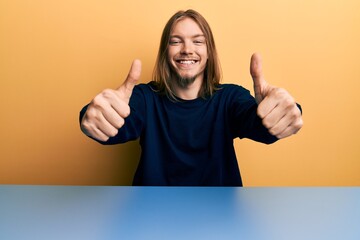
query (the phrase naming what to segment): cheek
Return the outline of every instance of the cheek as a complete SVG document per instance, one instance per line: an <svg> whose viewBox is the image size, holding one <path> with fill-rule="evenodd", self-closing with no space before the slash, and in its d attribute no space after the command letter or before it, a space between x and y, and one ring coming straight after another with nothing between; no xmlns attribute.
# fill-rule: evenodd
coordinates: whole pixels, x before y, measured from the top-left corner
<svg viewBox="0 0 360 240"><path fill-rule="evenodd" d="M207 60L208 58L208 53L207 48L204 48L199 50L199 54L201 55L203 59Z"/></svg>
<svg viewBox="0 0 360 240"><path fill-rule="evenodd" d="M174 54L173 54L171 50L170 52L170 48L167 53L167 62L171 65L172 65Z"/></svg>
<svg viewBox="0 0 360 240"><path fill-rule="evenodd" d="M201 53L202 58L206 64L207 60L208 62L208 55L206 49L205 51Z"/></svg>
<svg viewBox="0 0 360 240"><path fill-rule="evenodd" d="M174 46L169 46L167 52L168 57L171 58L175 56L178 51L177 50Z"/></svg>

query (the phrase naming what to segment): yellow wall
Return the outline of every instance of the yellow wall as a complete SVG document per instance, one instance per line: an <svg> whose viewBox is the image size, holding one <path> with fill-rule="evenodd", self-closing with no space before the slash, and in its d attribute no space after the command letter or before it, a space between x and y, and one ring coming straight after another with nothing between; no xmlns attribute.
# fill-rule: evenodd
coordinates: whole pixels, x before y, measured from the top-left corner
<svg viewBox="0 0 360 240"><path fill-rule="evenodd" d="M248 72L250 57L255 50L263 55L265 77L270 83L284 87L302 104L304 111L304 126L299 134L269 146L263 145L246 140L236 140L235 144L245 186L360 185L360 101L358 96L360 88L360 0L238 1L166 1L66 0L0 0L0 131L1 135L0 156L0 184L64 184L97 185L129 185L139 157L138 142L115 146L103 146L87 138L80 132L78 124L78 111L95 95L103 89L117 87L125 77L133 59L140 58L143 62L142 82L149 82L154 63L162 29L165 23L174 12L180 9L194 8L203 14L212 26L221 59L224 76L223 82L240 84L251 89L252 81Z"/></svg>

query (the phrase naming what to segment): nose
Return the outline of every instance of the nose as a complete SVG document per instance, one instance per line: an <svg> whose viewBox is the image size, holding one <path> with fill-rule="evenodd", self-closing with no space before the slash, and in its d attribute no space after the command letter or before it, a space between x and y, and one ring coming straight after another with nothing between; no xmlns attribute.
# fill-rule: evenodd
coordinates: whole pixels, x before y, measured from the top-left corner
<svg viewBox="0 0 360 240"><path fill-rule="evenodd" d="M182 44L181 53L182 54L187 54L185 55L192 54L193 54L193 47L191 42L186 41Z"/></svg>

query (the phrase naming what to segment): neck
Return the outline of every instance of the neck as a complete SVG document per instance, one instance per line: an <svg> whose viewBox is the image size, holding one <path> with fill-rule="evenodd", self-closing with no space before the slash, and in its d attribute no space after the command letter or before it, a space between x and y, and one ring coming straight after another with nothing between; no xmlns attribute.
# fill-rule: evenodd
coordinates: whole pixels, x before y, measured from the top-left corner
<svg viewBox="0 0 360 240"><path fill-rule="evenodd" d="M182 87L177 84L174 84L174 91L177 97L184 100L192 100L198 98L201 87L203 82L203 78L202 77L198 77L194 82L185 87Z"/></svg>

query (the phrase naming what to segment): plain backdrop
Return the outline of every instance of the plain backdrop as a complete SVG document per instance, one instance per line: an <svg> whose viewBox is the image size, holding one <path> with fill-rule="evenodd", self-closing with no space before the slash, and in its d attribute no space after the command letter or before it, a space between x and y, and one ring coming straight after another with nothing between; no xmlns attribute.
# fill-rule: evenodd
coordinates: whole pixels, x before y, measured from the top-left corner
<svg viewBox="0 0 360 240"><path fill-rule="evenodd" d="M264 145L247 140L234 140L240 168L245 186L360 186L360 103L358 95L360 88L360 0L308 0L196 1L82 0L0 0L0 137L0 184L116 185L130 185L140 154L138 140L123 145L103 146L83 135L79 128L79 110L104 88L117 88L125 78L133 59L138 58L143 62L142 83L150 81L162 30L167 20L178 10L192 8L200 12L211 25L219 52L223 71L223 83L236 83L253 91L249 67L251 54L256 51L262 54L265 77L269 83L286 88L303 107L304 127L298 134L271 145Z"/></svg>

